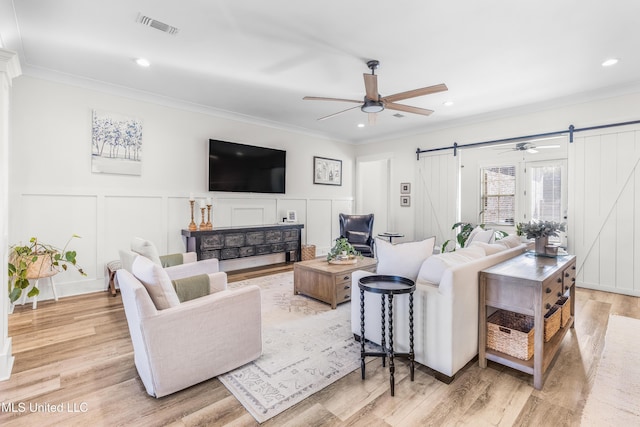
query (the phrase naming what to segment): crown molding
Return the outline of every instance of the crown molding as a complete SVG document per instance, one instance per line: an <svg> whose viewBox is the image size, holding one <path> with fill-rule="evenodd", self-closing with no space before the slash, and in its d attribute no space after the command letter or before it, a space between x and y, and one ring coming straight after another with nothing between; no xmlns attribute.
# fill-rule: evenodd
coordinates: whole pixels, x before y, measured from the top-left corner
<svg viewBox="0 0 640 427"><path fill-rule="evenodd" d="M19 77L22 73L20 64L17 53L10 50L0 48L0 72L6 73L9 79L9 83L14 78Z"/></svg>
<svg viewBox="0 0 640 427"><path fill-rule="evenodd" d="M215 108L148 92L133 88L91 79L46 68L38 67L26 64L22 75L104 93L181 110L199 113L245 123L304 135L325 140L353 145L354 142L333 137L327 134L311 132L307 129L284 125L280 123L242 114Z"/></svg>

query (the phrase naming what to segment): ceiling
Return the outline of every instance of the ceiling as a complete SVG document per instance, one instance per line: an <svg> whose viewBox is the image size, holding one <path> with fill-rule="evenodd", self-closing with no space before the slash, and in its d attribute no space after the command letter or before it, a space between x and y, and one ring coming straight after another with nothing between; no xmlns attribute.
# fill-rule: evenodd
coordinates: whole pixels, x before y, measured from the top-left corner
<svg viewBox="0 0 640 427"><path fill-rule="evenodd" d="M24 74L104 86L105 82L115 90L134 88L135 93L232 117L354 143L376 141L460 123L599 96L640 91L640 2L631 0L602 2L573 0L539 2L402 0L397 2L368 0L283 1L245 0L226 1L112 0L108 1L64 0L0 0L0 41L5 48L18 51ZM326 120L316 119L355 106L347 103L303 100L305 95L362 100L365 92L362 74L367 73L366 60L379 59L378 88L382 96L441 83L447 84L449 91L398 102L436 111L428 117L386 110L378 114L375 126L367 124L367 114L355 109ZM139 13L180 29L174 36L136 22ZM601 63L612 56L620 60L616 66L602 68ZM139 67L134 60L143 56L152 63L148 68Z"/></svg>

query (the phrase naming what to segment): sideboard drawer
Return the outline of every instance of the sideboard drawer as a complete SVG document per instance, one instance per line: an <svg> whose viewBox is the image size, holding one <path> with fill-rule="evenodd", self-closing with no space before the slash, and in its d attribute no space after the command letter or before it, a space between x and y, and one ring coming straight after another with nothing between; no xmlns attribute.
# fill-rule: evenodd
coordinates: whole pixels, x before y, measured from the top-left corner
<svg viewBox="0 0 640 427"><path fill-rule="evenodd" d="M542 289L542 306L543 310L548 310L554 305L557 300L563 293L563 280L562 273L560 272L544 282Z"/></svg>
<svg viewBox="0 0 640 427"><path fill-rule="evenodd" d="M563 272L563 290L562 288L563 293L567 291L571 286L575 284L576 278L576 265L575 261L569 265Z"/></svg>

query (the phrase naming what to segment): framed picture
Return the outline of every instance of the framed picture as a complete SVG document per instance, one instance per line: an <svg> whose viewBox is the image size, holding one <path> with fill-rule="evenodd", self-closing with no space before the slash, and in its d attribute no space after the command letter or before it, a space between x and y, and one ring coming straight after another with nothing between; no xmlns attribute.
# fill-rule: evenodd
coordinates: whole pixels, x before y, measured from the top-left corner
<svg viewBox="0 0 640 427"><path fill-rule="evenodd" d="M141 176L142 158L142 120L116 113L92 110L92 155L92 173L100 173L134 175Z"/></svg>
<svg viewBox="0 0 640 427"><path fill-rule="evenodd" d="M400 193L403 194L410 194L411 190L411 184L409 183L401 183L400 186Z"/></svg>
<svg viewBox="0 0 640 427"><path fill-rule="evenodd" d="M295 210L288 210L287 213L286 222L297 222L297 214Z"/></svg>
<svg viewBox="0 0 640 427"><path fill-rule="evenodd" d="M313 160L314 162L314 172L313 183L316 184L342 186L342 161L340 160L326 158L314 156Z"/></svg>
<svg viewBox="0 0 640 427"><path fill-rule="evenodd" d="M403 207L409 207L411 204L411 197L407 195L404 195L400 197L400 206Z"/></svg>

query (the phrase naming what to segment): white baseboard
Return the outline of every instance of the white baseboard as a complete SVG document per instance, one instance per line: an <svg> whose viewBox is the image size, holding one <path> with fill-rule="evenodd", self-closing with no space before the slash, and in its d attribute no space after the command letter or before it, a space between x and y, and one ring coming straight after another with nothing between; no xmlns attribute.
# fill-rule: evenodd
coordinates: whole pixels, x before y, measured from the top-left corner
<svg viewBox="0 0 640 427"><path fill-rule="evenodd" d="M106 291L105 281L104 278L97 278L95 279L86 280L75 282L59 283L55 283L57 296L60 298L102 291ZM40 293L38 296L38 301L50 300L54 299L50 284L47 280L42 280L38 286ZM32 303L32 298L27 298L25 304L26 305ZM22 296L16 303L16 305L20 305L22 301Z"/></svg>
<svg viewBox="0 0 640 427"><path fill-rule="evenodd" d="M4 381L10 378L13 365L14 361L14 356L12 356L12 341L10 337L8 337L3 344L0 351L0 381Z"/></svg>

